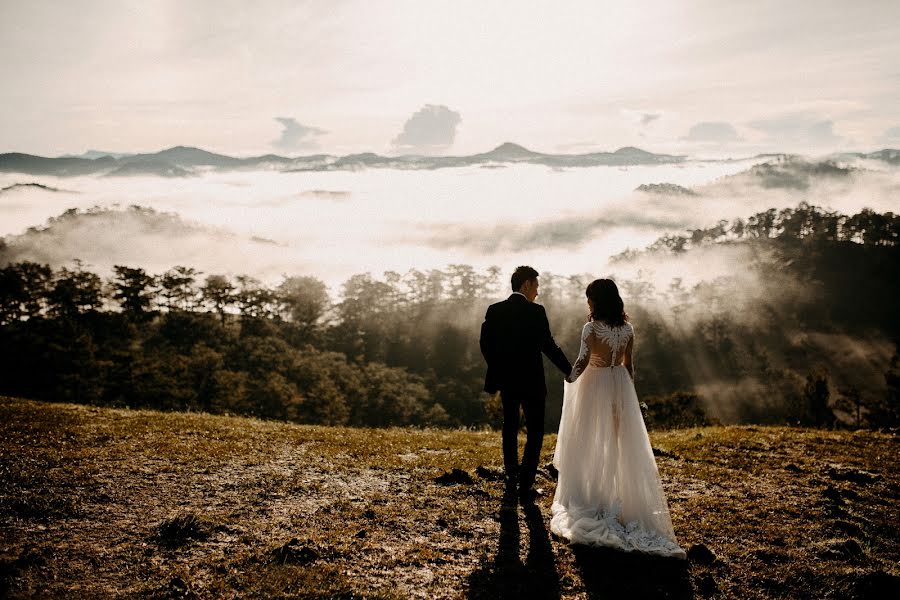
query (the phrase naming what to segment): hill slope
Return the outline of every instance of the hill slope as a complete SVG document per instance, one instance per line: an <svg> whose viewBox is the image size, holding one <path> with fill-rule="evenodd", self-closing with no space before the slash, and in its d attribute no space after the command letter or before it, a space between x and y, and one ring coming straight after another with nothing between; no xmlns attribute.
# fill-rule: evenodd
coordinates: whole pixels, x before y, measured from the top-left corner
<svg viewBox="0 0 900 600"><path fill-rule="evenodd" d="M0 398L0 595L62 597L82 594L166 597L543 597L716 597L735 598L798 597L885 597L898 587L900 475L897 436L867 432L834 432L787 428L721 427L652 434L678 540L691 553L689 562L572 548L549 535L547 524L554 481L545 472L538 482L549 492L531 509L503 505L498 432L345 429L295 425L233 417L102 408ZM543 462L549 461L556 439L545 439ZM454 467L466 471L444 479L437 480Z"/></svg>

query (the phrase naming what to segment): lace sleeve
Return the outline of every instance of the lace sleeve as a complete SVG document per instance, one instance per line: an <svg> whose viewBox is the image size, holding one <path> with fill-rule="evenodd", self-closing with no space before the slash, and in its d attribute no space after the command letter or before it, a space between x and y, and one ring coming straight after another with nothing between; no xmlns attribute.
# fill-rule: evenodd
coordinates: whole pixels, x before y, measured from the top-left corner
<svg viewBox="0 0 900 600"><path fill-rule="evenodd" d="M571 373L566 377L566 381L570 383L574 382L584 370L590 360L591 350L587 339L592 335L593 329L590 322L587 322L582 331L580 352L573 366Z"/></svg>
<svg viewBox="0 0 900 600"><path fill-rule="evenodd" d="M628 323L629 338L624 351L624 359L623 364L628 371L633 381L634 379L634 365L633 358L634 336L634 329L632 324Z"/></svg>

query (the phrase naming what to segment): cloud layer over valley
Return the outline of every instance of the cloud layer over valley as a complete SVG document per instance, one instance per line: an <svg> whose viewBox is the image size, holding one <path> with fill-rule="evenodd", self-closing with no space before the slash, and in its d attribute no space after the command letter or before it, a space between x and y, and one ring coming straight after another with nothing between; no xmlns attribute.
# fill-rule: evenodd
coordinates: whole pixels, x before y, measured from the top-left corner
<svg viewBox="0 0 900 600"><path fill-rule="evenodd" d="M524 262L555 273L602 273L609 269L606 259L625 250L642 248L662 235L708 226L771 208L793 207L802 201L851 214L865 206L881 211L894 210L900 185L900 170L884 161L849 157L838 167L828 162L779 157L765 157L745 162L690 162L686 164L558 170L532 165L511 166L504 169L463 168L413 172L379 169L351 172L310 172L306 173L244 172L210 173L176 182L151 176L117 180L84 177L23 179L21 175L0 174L0 210L9 256L60 264L78 257L106 270L113 264L162 268L177 264L272 279L285 272L315 275L335 286L354 273L443 267L452 263L466 263L481 268L496 264L506 271ZM93 207L109 210L89 215L76 215L39 233L21 234L70 208L87 209ZM178 215L164 220L157 215L146 225L149 214L121 209L132 204ZM48 188L65 188L78 194L61 194ZM273 240L275 244L260 244L253 239ZM710 276L708 266L696 273ZM41 186L15 186L28 181Z"/></svg>

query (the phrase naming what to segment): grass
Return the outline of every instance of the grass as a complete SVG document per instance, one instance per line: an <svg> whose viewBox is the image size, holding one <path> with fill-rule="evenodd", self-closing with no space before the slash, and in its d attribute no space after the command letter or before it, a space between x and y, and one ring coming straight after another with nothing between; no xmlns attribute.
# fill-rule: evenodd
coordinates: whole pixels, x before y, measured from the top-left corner
<svg viewBox="0 0 900 600"><path fill-rule="evenodd" d="M776 427L714 427L651 433L678 540L689 551L689 562L571 546L548 533L549 507L555 482L544 471L537 484L549 492L529 509L503 503L500 433L434 430L374 430L304 426L237 417L115 409L0 398L0 597L283 598L644 598L890 598L900 586L900 473L898 436L864 431L829 431ZM556 438L546 437L542 464L549 462Z"/></svg>

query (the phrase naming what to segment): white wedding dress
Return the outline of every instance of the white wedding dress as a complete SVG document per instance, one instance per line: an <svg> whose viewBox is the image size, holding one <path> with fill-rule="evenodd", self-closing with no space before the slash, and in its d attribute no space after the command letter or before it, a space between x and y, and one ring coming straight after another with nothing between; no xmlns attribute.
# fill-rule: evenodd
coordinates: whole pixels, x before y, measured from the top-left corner
<svg viewBox="0 0 900 600"><path fill-rule="evenodd" d="M610 547L626 551L637 551L661 556L685 558L685 552L677 543L655 460L631 375L625 365L630 364L635 332L630 322L615 328L598 321L591 321L584 326L579 356L564 386L564 402L553 463L559 474L552 506L551 531L575 544Z"/></svg>

